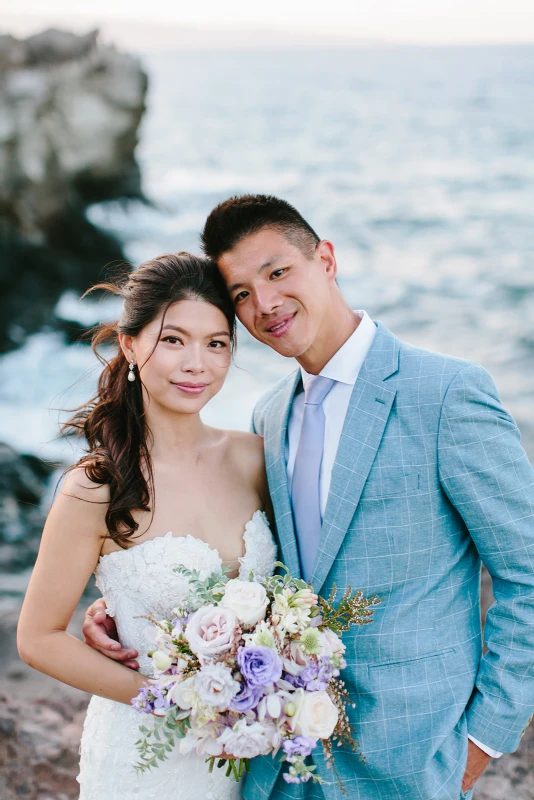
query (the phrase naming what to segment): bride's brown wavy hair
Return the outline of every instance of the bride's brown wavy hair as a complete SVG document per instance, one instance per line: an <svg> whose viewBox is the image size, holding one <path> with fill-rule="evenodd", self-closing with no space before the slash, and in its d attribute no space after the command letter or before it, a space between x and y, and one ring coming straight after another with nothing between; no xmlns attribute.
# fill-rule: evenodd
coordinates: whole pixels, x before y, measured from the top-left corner
<svg viewBox="0 0 534 800"><path fill-rule="evenodd" d="M163 312L160 332L163 327L166 312L173 303L188 299L198 299L214 305L225 315L229 326L232 348L235 344L235 311L223 280L215 264L206 258L182 252L175 254L165 254L144 263L136 270L113 283L99 283L88 291L100 290L120 296L124 302L122 314L117 323L98 325L92 333L92 349L103 366L95 395L85 404L74 410L74 414L62 427L62 433L84 436L89 450L71 469L83 467L89 480L96 485L108 485L110 497L105 519L109 537L122 548L127 548L139 527L132 514L133 510L150 511L153 500L153 473L150 452L151 438L145 416L142 385L137 367L135 382L128 381L129 365L119 346L119 334L134 336ZM116 347L117 352L109 361L100 350L103 345Z"/></svg>

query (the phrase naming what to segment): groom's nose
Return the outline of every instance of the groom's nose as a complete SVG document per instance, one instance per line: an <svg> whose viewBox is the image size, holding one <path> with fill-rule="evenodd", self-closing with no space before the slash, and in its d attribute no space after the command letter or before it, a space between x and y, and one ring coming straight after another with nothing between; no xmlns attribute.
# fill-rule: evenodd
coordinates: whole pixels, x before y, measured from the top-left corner
<svg viewBox="0 0 534 800"><path fill-rule="evenodd" d="M274 310L278 308L283 304L283 300L277 288L274 284L265 283L258 287L256 287L253 293L253 297L256 313L259 316L263 316L271 314Z"/></svg>

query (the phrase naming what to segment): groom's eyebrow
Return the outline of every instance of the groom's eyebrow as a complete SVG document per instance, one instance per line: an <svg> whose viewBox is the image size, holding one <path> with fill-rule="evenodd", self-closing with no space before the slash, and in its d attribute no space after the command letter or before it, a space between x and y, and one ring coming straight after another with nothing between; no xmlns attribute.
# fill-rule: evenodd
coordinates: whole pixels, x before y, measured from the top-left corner
<svg viewBox="0 0 534 800"><path fill-rule="evenodd" d="M272 266L276 262L283 258L283 254L278 254L269 257L266 261L261 264L257 270L257 274L260 275L264 271ZM228 288L228 292L232 292L244 285L242 282L241 282L230 285Z"/></svg>

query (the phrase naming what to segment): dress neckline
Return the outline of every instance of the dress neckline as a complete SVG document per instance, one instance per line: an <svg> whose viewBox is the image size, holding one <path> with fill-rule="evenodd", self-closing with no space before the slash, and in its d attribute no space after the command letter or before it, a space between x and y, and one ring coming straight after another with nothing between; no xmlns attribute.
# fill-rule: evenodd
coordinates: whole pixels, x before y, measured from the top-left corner
<svg viewBox="0 0 534 800"><path fill-rule="evenodd" d="M207 549L216 554L222 564L218 549L213 547L204 540L198 537L193 536L190 534L174 536L171 530L166 533L153 537L129 548L112 551L99 557L97 567L106 559L124 554L129 553L139 548L143 548L156 542L173 539L179 541L195 541L205 545ZM244 537L245 549L243 555L237 559L240 564L247 554L247 546L246 535L251 524L260 517L264 523L268 525L268 520L264 511L258 509L244 526Z"/></svg>

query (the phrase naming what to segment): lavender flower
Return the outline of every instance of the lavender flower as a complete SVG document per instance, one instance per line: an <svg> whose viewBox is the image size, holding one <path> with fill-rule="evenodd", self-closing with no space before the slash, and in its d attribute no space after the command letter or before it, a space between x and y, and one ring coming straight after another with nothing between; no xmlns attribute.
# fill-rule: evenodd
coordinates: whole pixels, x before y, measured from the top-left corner
<svg viewBox="0 0 534 800"><path fill-rule="evenodd" d="M240 713L245 713L255 708L263 696L264 692L263 688L258 686L253 686L243 682L238 693L231 701L229 705L230 710Z"/></svg>
<svg viewBox="0 0 534 800"><path fill-rule="evenodd" d="M313 739L309 737L300 736L296 736L291 739L284 739L282 746L287 758L286 760L291 763L295 760L295 756L306 756L310 755L317 742Z"/></svg>
<svg viewBox="0 0 534 800"><path fill-rule="evenodd" d="M322 657L317 660L314 659L299 675L300 683L307 691L324 691L328 683L334 675L335 671L328 657Z"/></svg>
<svg viewBox="0 0 534 800"><path fill-rule="evenodd" d="M284 672L282 676L283 680L289 683L296 688L305 688L305 683L301 680L300 676L296 676L289 673Z"/></svg>
<svg viewBox="0 0 534 800"><path fill-rule="evenodd" d="M139 689L138 695L131 700L131 704L134 709L135 710L141 713L151 714L153 710L153 705L149 696L151 693L149 687L143 687Z"/></svg>
<svg viewBox="0 0 534 800"><path fill-rule="evenodd" d="M167 690L157 685L142 687L139 691L137 696L130 701L132 706L137 712L150 714L156 710L167 709L170 707L170 701L167 697Z"/></svg>
<svg viewBox="0 0 534 800"><path fill-rule="evenodd" d="M167 691L161 687L157 685L151 687L150 692L153 697L153 710L166 709L170 707L170 702L167 697Z"/></svg>
<svg viewBox="0 0 534 800"><path fill-rule="evenodd" d="M264 687L280 679L282 672L282 664L281 660L276 652L270 648L262 646L254 646L252 647L244 647L239 650L237 655L237 659L240 670L245 680L250 686L257 687Z"/></svg>

